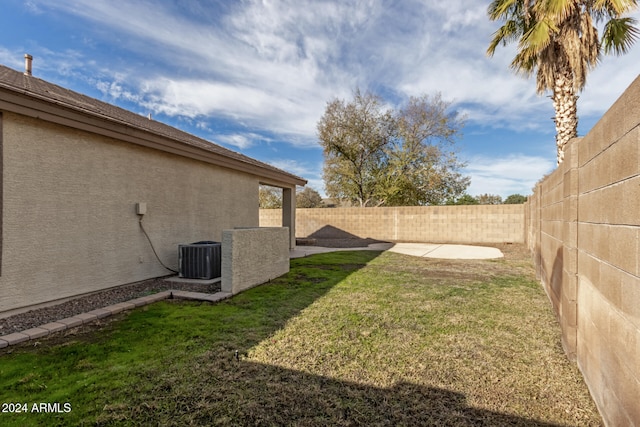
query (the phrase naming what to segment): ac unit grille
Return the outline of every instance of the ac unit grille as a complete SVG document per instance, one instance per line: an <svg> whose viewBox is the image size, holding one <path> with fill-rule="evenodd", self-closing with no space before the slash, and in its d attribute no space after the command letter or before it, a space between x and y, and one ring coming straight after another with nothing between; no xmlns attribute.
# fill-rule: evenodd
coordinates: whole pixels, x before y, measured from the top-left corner
<svg viewBox="0 0 640 427"><path fill-rule="evenodd" d="M179 245L179 277L191 279L203 279L208 280L221 277L221 244L218 242L198 242L193 244L183 245Z"/></svg>

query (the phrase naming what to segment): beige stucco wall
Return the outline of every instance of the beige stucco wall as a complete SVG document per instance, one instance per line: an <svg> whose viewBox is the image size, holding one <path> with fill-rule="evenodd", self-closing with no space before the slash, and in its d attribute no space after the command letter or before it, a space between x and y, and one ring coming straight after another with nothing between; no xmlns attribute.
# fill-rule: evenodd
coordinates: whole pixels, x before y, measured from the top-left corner
<svg viewBox="0 0 640 427"><path fill-rule="evenodd" d="M527 205L528 245L532 251L538 274L550 298L561 324L565 350L577 362L606 424L611 426L626 425L640 425L640 293L640 77L633 83L586 136L572 141L567 149L565 161L557 170L537 186Z"/></svg>
<svg viewBox="0 0 640 427"><path fill-rule="evenodd" d="M373 208L340 208L296 209L296 237L307 237L319 232L328 232L327 227L332 227L362 238L371 238L390 241L419 242L486 243L524 243L524 209L523 205L472 205L466 206L389 207ZM260 226L280 226L282 219L281 210L260 209Z"/></svg>
<svg viewBox="0 0 640 427"><path fill-rule="evenodd" d="M262 284L287 273L290 265L289 258L289 244L290 240L289 229L284 227L269 227L267 228L248 228L223 231L222 250L222 291L235 294L255 286Z"/></svg>
<svg viewBox="0 0 640 427"><path fill-rule="evenodd" d="M258 226L258 178L205 163L10 113L3 112L3 206L2 267L0 279L0 316L10 310L169 274L158 262L140 228L135 210L136 202L147 203L147 211L143 223L161 259L170 267L177 269L177 244L200 240L222 241L222 229Z"/></svg>

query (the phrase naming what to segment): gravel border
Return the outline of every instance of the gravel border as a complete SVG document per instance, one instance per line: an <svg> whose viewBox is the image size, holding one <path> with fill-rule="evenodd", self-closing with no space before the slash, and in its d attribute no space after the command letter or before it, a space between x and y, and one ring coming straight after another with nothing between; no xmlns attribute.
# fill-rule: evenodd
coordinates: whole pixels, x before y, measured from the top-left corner
<svg viewBox="0 0 640 427"><path fill-rule="evenodd" d="M207 293L212 294L220 291L220 282L208 284L169 282L160 277L117 287L73 299L60 304L36 309L0 319L0 336L22 331L55 321L137 298L148 295L168 290L178 290Z"/></svg>

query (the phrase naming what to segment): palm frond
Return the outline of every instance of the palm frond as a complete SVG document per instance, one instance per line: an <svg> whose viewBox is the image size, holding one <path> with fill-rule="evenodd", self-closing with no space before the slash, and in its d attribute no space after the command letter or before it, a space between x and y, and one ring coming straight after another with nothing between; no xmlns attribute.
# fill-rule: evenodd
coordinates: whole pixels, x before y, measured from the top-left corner
<svg viewBox="0 0 640 427"><path fill-rule="evenodd" d="M637 5L637 0L596 0L594 4L594 10L607 10L612 18L619 17L628 12L636 9Z"/></svg>
<svg viewBox="0 0 640 427"><path fill-rule="evenodd" d="M493 56L498 45L503 44L501 45L505 46L510 42L518 40L521 35L520 27L515 20L509 20L493 34L493 37L487 51L487 56Z"/></svg>
<svg viewBox="0 0 640 427"><path fill-rule="evenodd" d="M521 50L530 50L534 52L542 50L548 46L551 41L553 33L557 31L557 28L551 20L547 19L541 19L534 23L523 35L520 41L519 46Z"/></svg>
<svg viewBox="0 0 640 427"><path fill-rule="evenodd" d="M603 51L608 54L612 52L619 55L626 53L630 48L640 34L639 30L635 25L637 21L634 18L628 17L623 18L611 19L605 25L602 37Z"/></svg>
<svg viewBox="0 0 640 427"><path fill-rule="evenodd" d="M504 18L513 15L514 9L516 7L519 0L495 0L488 6L488 14L490 19L495 21Z"/></svg>
<svg viewBox="0 0 640 427"><path fill-rule="evenodd" d="M547 17L557 22L562 22L569 16L572 14L576 7L580 7L581 0L539 0L535 2L534 8L537 15Z"/></svg>
<svg viewBox="0 0 640 427"><path fill-rule="evenodd" d="M519 51L514 58L509 67L517 73L521 74L527 77L531 76L535 70L537 65L537 56L532 54L527 51Z"/></svg>

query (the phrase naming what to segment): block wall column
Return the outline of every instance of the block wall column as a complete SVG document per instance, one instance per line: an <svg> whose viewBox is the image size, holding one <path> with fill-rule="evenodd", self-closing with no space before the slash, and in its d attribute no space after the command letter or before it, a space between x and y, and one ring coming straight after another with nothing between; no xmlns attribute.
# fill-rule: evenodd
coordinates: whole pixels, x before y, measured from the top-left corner
<svg viewBox="0 0 640 427"><path fill-rule="evenodd" d="M562 291L561 291L559 312L562 331L562 343L566 354L571 360L576 361L578 308L577 304L578 284L578 197L579 190L578 183L579 170L578 149L581 138L575 138L565 147L563 186L563 252Z"/></svg>
<svg viewBox="0 0 640 427"><path fill-rule="evenodd" d="M542 221L541 219L542 187L541 183L538 183L530 200L532 205L531 218L531 228L530 235L531 241L529 244L529 248L532 253L536 276L538 280L542 280L541 238Z"/></svg>

